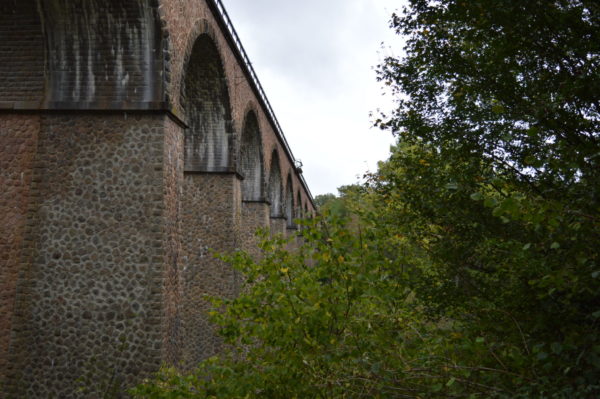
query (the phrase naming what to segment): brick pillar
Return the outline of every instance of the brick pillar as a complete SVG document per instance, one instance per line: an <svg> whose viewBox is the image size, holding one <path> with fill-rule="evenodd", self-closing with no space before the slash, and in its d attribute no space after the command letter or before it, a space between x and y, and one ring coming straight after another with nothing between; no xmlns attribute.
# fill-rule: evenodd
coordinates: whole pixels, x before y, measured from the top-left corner
<svg viewBox="0 0 600 399"><path fill-rule="evenodd" d="M270 228L269 211L269 203L265 201L242 201L242 228L241 232L242 242L242 248L254 257L257 260L260 253L258 246L260 240L256 235L256 230L263 228Z"/></svg>
<svg viewBox="0 0 600 399"><path fill-rule="evenodd" d="M201 360L216 354L222 345L207 317L207 312L211 307L209 302L204 299L204 295L232 297L239 293L240 277L231 267L213 256L214 252L226 253L240 248L241 212L241 188L239 175L232 173L191 172L185 174L182 204L182 219L184 263L183 275L184 295L183 303L184 345L184 367L192 366Z"/></svg>
<svg viewBox="0 0 600 399"><path fill-rule="evenodd" d="M141 377L157 370L161 363L165 321L164 293L165 261L168 257L164 225L165 211L164 134L166 117L155 114L139 114L134 118L121 113L54 112L42 115L30 187L30 201L22 247L8 362L11 366L3 391L8 398L95 397L110 383L116 390L137 383Z"/></svg>
<svg viewBox="0 0 600 399"><path fill-rule="evenodd" d="M298 227L296 226L287 226L286 229L286 236L293 239L289 241L288 248L287 246L288 251L294 251L299 248Z"/></svg>
<svg viewBox="0 0 600 399"><path fill-rule="evenodd" d="M285 238L287 231L286 227L287 223L285 216L273 217L274 216L270 217L270 229L271 235L282 234Z"/></svg>
<svg viewBox="0 0 600 399"><path fill-rule="evenodd" d="M7 372L11 329L13 317L16 289L21 260L21 249L23 244L30 198L30 187L40 125L38 115L20 115L0 114L0 391Z"/></svg>

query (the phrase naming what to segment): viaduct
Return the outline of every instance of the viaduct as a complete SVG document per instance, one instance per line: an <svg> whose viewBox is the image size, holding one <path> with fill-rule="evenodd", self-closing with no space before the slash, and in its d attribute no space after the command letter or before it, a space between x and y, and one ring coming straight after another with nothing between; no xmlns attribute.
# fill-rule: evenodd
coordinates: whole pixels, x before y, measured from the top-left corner
<svg viewBox="0 0 600 399"><path fill-rule="evenodd" d="M97 384L107 381L128 387L164 364L190 365L217 352L220 344L206 319L204 294L235 295L241 283L238 275L211 255L211 251L254 250L256 228L269 226L272 232L294 234L294 219L315 213L310 193L275 116L220 0L0 0L0 398L49 398L98 397Z"/></svg>

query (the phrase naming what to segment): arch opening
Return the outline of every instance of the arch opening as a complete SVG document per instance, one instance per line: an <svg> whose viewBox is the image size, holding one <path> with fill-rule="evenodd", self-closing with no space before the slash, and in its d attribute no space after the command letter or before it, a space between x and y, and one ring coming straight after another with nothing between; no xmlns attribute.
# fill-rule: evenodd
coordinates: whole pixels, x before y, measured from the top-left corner
<svg viewBox="0 0 600 399"><path fill-rule="evenodd" d="M185 72L185 76L182 87L182 104L189 128L185 133L184 154L184 164L185 171L217 172L231 171L232 150L234 137L228 88L222 61L218 50L212 38L207 34L202 34L195 41Z"/></svg>
<svg viewBox="0 0 600 399"><path fill-rule="evenodd" d="M259 128L258 121L254 112L250 111L246 117L242 134L240 153L240 166L241 172L244 177L242 184L242 199L245 201L259 201L264 200L264 164L263 159L261 134Z"/></svg>
<svg viewBox="0 0 600 399"><path fill-rule="evenodd" d="M300 191L297 192L295 207L294 209L295 211L295 218L297 219L301 219L303 218L302 209L302 203Z"/></svg>
<svg viewBox="0 0 600 399"><path fill-rule="evenodd" d="M291 228L295 227L294 221L295 214L293 194L293 191L291 175L288 175L286 186L286 198L285 205L287 224L287 228Z"/></svg>
<svg viewBox="0 0 600 399"><path fill-rule="evenodd" d="M150 0L127 1L117 0L88 0L84 1L58 0L35 1L31 0L5 0L0 5L0 102L22 102L21 107L28 109L60 109L69 108L84 109L145 108L154 107L153 103L164 101L164 48L169 43L163 36L157 2Z"/></svg>
<svg viewBox="0 0 600 399"><path fill-rule="evenodd" d="M276 150L272 154L270 167L268 188L269 190L269 200L271 205L270 210L270 217L283 217L282 190L282 180L278 154Z"/></svg>

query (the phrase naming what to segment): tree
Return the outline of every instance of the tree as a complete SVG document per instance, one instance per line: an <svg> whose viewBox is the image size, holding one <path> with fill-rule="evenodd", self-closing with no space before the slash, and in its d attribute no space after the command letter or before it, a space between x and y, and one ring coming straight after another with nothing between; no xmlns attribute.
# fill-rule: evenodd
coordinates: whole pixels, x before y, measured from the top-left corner
<svg viewBox="0 0 600 399"><path fill-rule="evenodd" d="M210 359L188 376L170 369L134 391L138 397L301 398L375 397L422 398L595 398L600 396L599 282L600 214L599 194L600 124L600 9L597 2L585 0L411 0L403 15L393 15L392 27L407 38L406 57L384 59L378 77L397 95L398 108L378 121L380 127L391 130L399 139L389 159L381 164L365 185L340 188L340 198L324 197L323 208L337 203L339 213L306 222L298 252L287 252L285 240L278 238L263 242L264 257L257 262L240 252L227 257L249 282L240 296L232 300L215 299L214 319L231 348L218 358Z"/></svg>
<svg viewBox="0 0 600 399"><path fill-rule="evenodd" d="M427 284L427 274L412 283L420 296L431 298L426 305L430 313L461 320L466 329L484 335L492 351L508 355L498 357L495 367L520 376L501 388L516 397L592 397L597 394L600 377L600 349L598 335L600 206L599 202L600 144L600 73L600 7L597 2L581 0L493 1L412 0L402 16L394 15L391 26L407 38L405 58L389 58L379 67L379 78L399 96L397 110L384 116L377 123L397 135L399 141L390 158L370 181L381 197L403 205L393 215L395 225L411 226L407 234L424 247L441 284ZM494 378L481 376L479 383L490 384Z"/></svg>
<svg viewBox="0 0 600 399"><path fill-rule="evenodd" d="M315 206L319 209L320 209L331 201L335 200L337 198L335 194L329 193L325 193L327 194L321 194L316 196L314 199Z"/></svg>
<svg viewBox="0 0 600 399"><path fill-rule="evenodd" d="M322 195L318 195L315 199L315 204L320 212L338 218L348 218L352 213L354 208L359 206L360 199L363 192L363 188L357 184L347 185L338 188L338 196L330 193Z"/></svg>
<svg viewBox="0 0 600 399"><path fill-rule="evenodd" d="M195 372L183 376L174 369L166 369L154 379L132 391L135 397L146 398L267 398L402 397L428 391L432 379L417 378L405 384L399 383L401 375L415 375L409 361L424 354L413 349L430 347L431 338L418 333L424 329L425 319L417 317L419 304L410 300L410 291L405 288L399 264L408 260L409 251L399 237L381 237L376 229L366 227L357 234L345 228L338 218L327 221L324 217L305 222L301 232L304 243L297 252L288 252L286 239L278 238L263 241L261 247L265 255L258 263L241 251L225 258L246 277L247 287L236 299L213 298L216 310L211 314L230 349L219 357L203 362ZM446 376L437 376L433 382L447 381Z"/></svg>
<svg viewBox="0 0 600 399"><path fill-rule="evenodd" d="M439 1L413 0L403 16L393 15L392 26L408 40L405 59L388 58L380 69L380 78L397 93L404 95L395 113L380 124L401 136L406 134L435 146L446 155L471 153L474 158L481 158L500 172L509 176L525 190L542 190L545 198L562 198L564 187L580 182L596 188L599 176L598 141L600 104L598 94L600 87L598 68L600 64L600 6L596 1L578 0L492 1L486 0L464 1ZM584 196L592 211L599 193L595 190L576 193Z"/></svg>

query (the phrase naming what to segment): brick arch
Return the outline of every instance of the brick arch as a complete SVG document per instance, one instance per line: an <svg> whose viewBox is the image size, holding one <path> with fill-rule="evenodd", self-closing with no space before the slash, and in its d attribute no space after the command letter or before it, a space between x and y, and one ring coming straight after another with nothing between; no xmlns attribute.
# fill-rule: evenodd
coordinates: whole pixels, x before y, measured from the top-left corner
<svg viewBox="0 0 600 399"><path fill-rule="evenodd" d="M182 88L185 83L185 79L187 67L193 54L194 46L201 35L206 35L210 38L217 49L219 54L223 54L223 50L220 46L218 38L217 32L211 23L206 19L203 18L196 20L187 36L187 40L181 56L182 62L181 70L178 71L181 78L178 89L180 94L179 99L179 105L183 110L183 95L182 97L183 90Z"/></svg>
<svg viewBox="0 0 600 399"><path fill-rule="evenodd" d="M270 203L270 217L283 217L283 186L279 156L277 149L274 149L271 156L269 172L268 193L268 199Z"/></svg>
<svg viewBox="0 0 600 399"><path fill-rule="evenodd" d="M164 51L168 46L167 36L161 19L156 0L89 0L83 1L61 0L4 0L0 6L0 25L3 29L0 50L0 101L20 102L23 109L55 108L96 109L113 109L117 108L140 109L152 108L165 101L164 80L168 69ZM13 82L11 90L6 88L6 82ZM5 45L11 50L6 53Z"/></svg>
<svg viewBox="0 0 600 399"><path fill-rule="evenodd" d="M180 97L183 111L189 127L186 131L184 147L184 167L186 171L212 172L232 171L233 155L235 144L235 133L233 127L229 92L221 55L207 22L201 24L199 29L203 29L203 33L196 37L186 59Z"/></svg>
<svg viewBox="0 0 600 399"><path fill-rule="evenodd" d="M291 173L289 173L287 179L285 190L285 214L287 221L287 227L294 227L294 223L293 221L295 217L294 213L294 198L293 191L294 193L292 182L292 178Z"/></svg>
<svg viewBox="0 0 600 399"><path fill-rule="evenodd" d="M240 142L240 146L239 169L244 178L242 182L242 199L245 201L260 201L264 199L264 160L262 148L262 139L258 119L255 111L251 110L245 115L242 131L242 136Z"/></svg>
<svg viewBox="0 0 600 399"><path fill-rule="evenodd" d="M302 211L302 202L301 193L299 189L297 192L296 199L295 208L295 218L299 219L303 218Z"/></svg>

